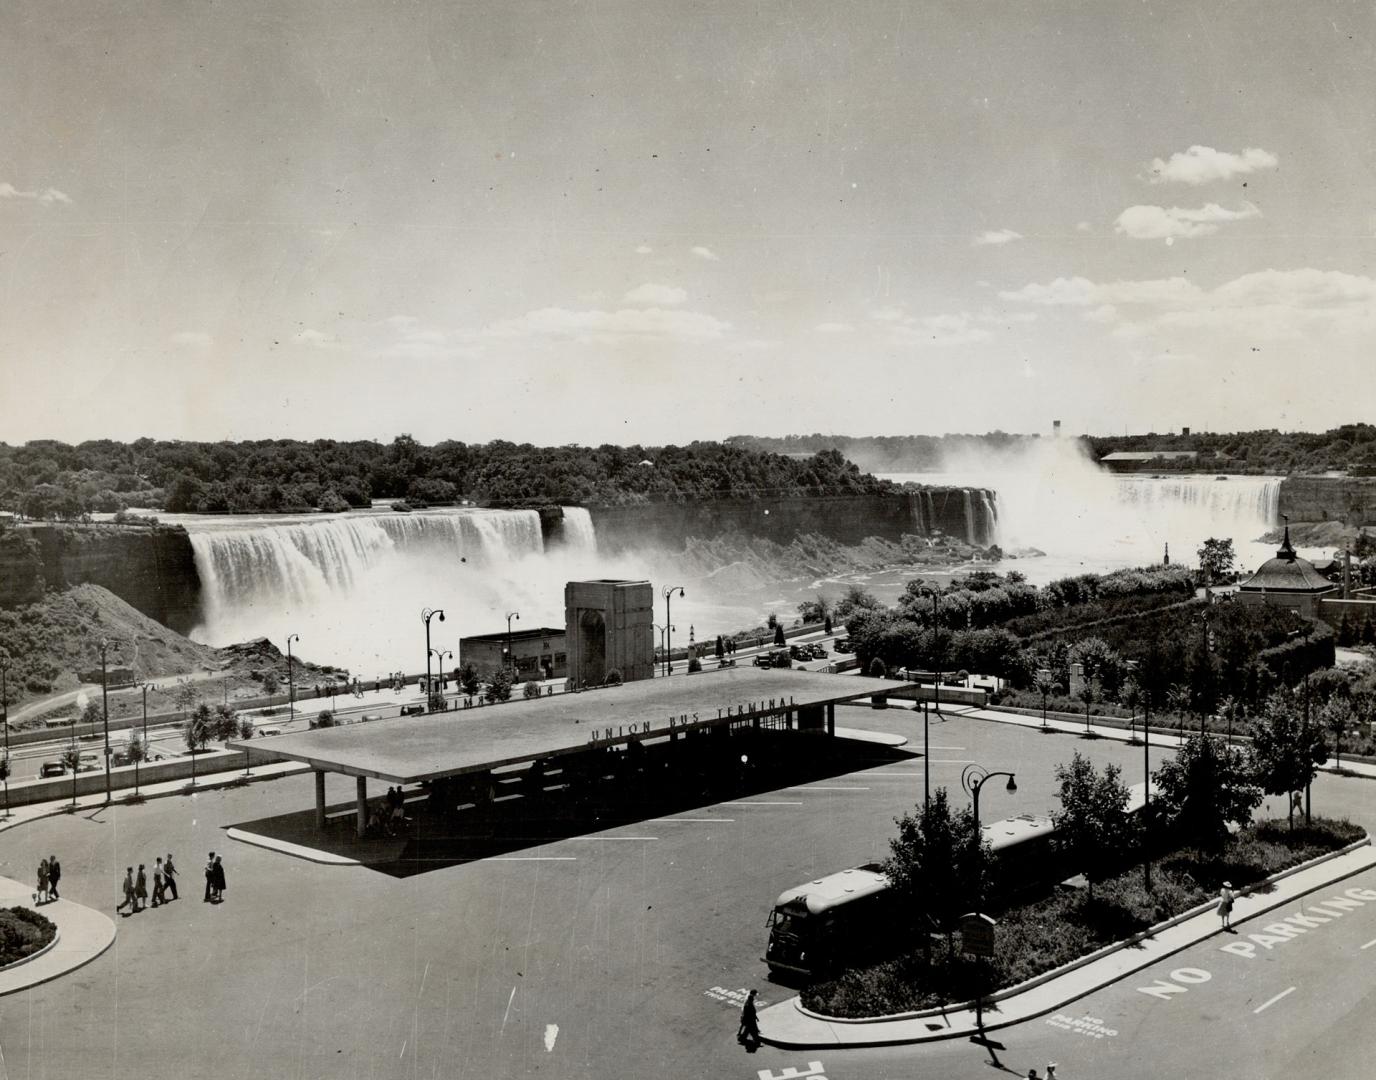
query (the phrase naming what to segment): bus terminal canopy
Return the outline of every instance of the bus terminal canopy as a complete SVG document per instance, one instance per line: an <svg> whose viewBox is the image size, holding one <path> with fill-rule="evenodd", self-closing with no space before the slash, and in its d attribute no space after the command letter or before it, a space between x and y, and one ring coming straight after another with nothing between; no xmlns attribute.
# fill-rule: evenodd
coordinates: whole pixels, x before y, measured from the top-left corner
<svg viewBox="0 0 1376 1080"><path fill-rule="evenodd" d="M735 668L678 677L644 680L598 690L511 701L503 704L301 732L227 744L230 749L251 751L257 760L297 761L319 770L406 784L525 762L751 718L813 710L877 693L893 693L896 687L879 679L822 674L792 669Z"/></svg>

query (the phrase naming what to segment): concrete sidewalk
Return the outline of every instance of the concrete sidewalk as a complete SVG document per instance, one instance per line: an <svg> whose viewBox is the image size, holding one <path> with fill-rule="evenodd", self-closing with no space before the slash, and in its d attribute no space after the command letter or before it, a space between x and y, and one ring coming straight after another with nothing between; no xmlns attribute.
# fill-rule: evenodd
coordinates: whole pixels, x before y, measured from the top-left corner
<svg viewBox="0 0 1376 1080"><path fill-rule="evenodd" d="M88 963L109 948L116 938L115 922L103 913L62 898L39 907L33 902L33 890L25 884L6 878L0 878L0 907L24 906L37 911L57 925L58 936L47 949L26 960L0 971L0 997L56 978Z"/></svg>
<svg viewBox="0 0 1376 1080"><path fill-rule="evenodd" d="M1224 937L1213 900L1152 929L1139 940L1120 943L990 998L984 1005L984 1032L1027 1021L1052 1011L1212 936ZM819 1016L804 1010L797 996L759 1012L761 1038L772 1045L789 1048L855 1047L908 1044L978 1034L974 1010L968 1004L890 1017L852 1021ZM1349 850L1286 872L1236 898L1232 920L1235 926L1296 901L1311 891L1331 885L1376 866L1376 850L1367 839ZM1376 891L1356 888L1353 900L1376 903Z"/></svg>

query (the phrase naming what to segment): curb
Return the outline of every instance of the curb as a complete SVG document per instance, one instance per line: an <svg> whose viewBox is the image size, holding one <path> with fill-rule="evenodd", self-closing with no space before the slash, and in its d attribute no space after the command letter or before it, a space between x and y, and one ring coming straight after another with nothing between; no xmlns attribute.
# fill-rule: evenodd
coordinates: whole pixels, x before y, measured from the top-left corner
<svg viewBox="0 0 1376 1080"><path fill-rule="evenodd" d="M358 866L363 864L358 860L343 856L334 855L291 842L270 840L257 834L231 827L226 830L226 836L231 839L268 850L318 864L336 866Z"/></svg>
<svg viewBox="0 0 1376 1080"><path fill-rule="evenodd" d="M1082 988L1064 999L1024 1016L990 1022L988 1007L1024 994L1048 982L1126 949L1214 908L1217 902L1211 899L1134 935L981 999L986 1011L984 1031L992 1031L1032 1020L1112 984L1144 967L1178 953L1213 936L1214 931L1144 961L1141 966L1115 975L1110 979ZM862 1018L835 1017L808 1010L796 996L791 1003L799 1013L826 1025L856 1025L919 1021L958 1011L972 1011L975 1001L952 1002L920 1011ZM783 1048L816 1048L823 1045L835 1045L839 1048L909 1045L962 1037L970 1033L966 1029L949 1029L900 1041L868 1041L829 1043L796 1043L764 1039L767 1044ZM1286 869L1264 879L1239 896L1259 897L1259 889L1373 844L1369 833L1365 838ZM1289 902L1291 898L1282 898L1263 905L1248 916L1249 920L1267 913ZM1322 888L1366 871L1370 866L1354 868L1314 888Z"/></svg>
<svg viewBox="0 0 1376 1080"><path fill-rule="evenodd" d="M57 946L61 938L60 928L54 924L55 932L53 938L38 951L6 965L0 966L0 973L9 972L41 957Z"/></svg>

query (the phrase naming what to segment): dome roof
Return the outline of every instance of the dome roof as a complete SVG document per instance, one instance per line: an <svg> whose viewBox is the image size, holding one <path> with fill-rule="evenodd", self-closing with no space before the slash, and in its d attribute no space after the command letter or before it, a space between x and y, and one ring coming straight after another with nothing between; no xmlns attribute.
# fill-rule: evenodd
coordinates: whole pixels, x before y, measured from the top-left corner
<svg viewBox="0 0 1376 1080"><path fill-rule="evenodd" d="M1239 586L1242 590L1256 591L1319 592L1334 589L1335 585L1317 571L1312 563L1298 556L1291 545L1287 522L1282 545L1275 557L1263 564L1253 576Z"/></svg>

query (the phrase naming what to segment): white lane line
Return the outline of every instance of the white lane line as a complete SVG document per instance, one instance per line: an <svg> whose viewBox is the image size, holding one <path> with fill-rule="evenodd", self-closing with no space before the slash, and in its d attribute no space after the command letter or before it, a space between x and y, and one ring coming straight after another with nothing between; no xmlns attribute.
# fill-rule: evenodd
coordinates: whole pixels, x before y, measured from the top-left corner
<svg viewBox="0 0 1376 1080"><path fill-rule="evenodd" d="M531 862L548 861L577 861L577 857L573 856L492 856L479 861L527 861Z"/></svg>
<svg viewBox="0 0 1376 1080"><path fill-rule="evenodd" d="M800 806L804 804L800 801L728 801L720 805L745 806Z"/></svg>
<svg viewBox="0 0 1376 1080"><path fill-rule="evenodd" d="M1365 950L1374 946L1376 946L1376 939L1374 939L1360 946L1360 950Z"/></svg>
<svg viewBox="0 0 1376 1080"><path fill-rule="evenodd" d="M658 819L646 819L652 822L657 823L734 823L735 819L723 818L660 818Z"/></svg>
<svg viewBox="0 0 1376 1080"><path fill-rule="evenodd" d="M794 785L789 787L785 790L812 791L869 791L869 787L853 785L822 786Z"/></svg>
<svg viewBox="0 0 1376 1080"><path fill-rule="evenodd" d="M1281 1000L1296 990L1296 986L1291 987L1275 996L1253 1010L1254 1014L1259 1013Z"/></svg>

